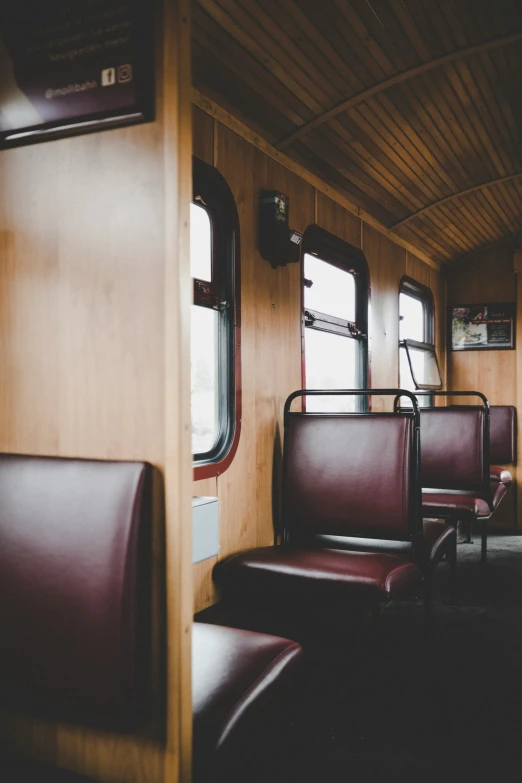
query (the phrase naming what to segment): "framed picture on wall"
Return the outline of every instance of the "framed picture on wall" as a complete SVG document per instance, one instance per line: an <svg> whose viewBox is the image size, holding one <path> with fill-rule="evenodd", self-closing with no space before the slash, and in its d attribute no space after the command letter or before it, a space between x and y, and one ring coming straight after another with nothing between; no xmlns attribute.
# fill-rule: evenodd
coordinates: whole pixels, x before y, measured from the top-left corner
<svg viewBox="0 0 522 783"><path fill-rule="evenodd" d="M0 149L57 137L153 119L154 99L154 55L153 34L155 1L150 0L3 0L0 4Z"/></svg>
<svg viewBox="0 0 522 783"><path fill-rule="evenodd" d="M450 308L448 333L450 338L450 349L454 351L469 350L484 350L515 349L515 335L516 303L490 303L488 304L458 305Z"/></svg>

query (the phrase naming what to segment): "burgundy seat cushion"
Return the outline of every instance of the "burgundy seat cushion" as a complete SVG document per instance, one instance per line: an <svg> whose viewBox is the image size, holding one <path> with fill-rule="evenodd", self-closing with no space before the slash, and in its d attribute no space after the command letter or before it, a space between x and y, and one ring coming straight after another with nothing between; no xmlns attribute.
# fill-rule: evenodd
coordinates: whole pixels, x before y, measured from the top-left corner
<svg viewBox="0 0 522 783"><path fill-rule="evenodd" d="M302 649L299 644L289 640L268 635L218 626L195 623L193 627L192 646L193 753L195 780L200 780L206 769L216 775L217 756L233 758L238 755L243 739L254 733L260 715L269 723L273 722L287 692L286 688L302 656Z"/></svg>
<svg viewBox="0 0 522 783"><path fill-rule="evenodd" d="M421 462L422 486L426 488L465 490L481 492L484 486L484 410L476 407L456 406L457 407L421 409Z"/></svg>
<svg viewBox="0 0 522 783"><path fill-rule="evenodd" d="M491 462L501 464L511 464L515 462L516 448L516 409L512 406L491 406L490 411L490 448Z"/></svg>
<svg viewBox="0 0 522 783"><path fill-rule="evenodd" d="M117 729L131 728L139 721L146 682L146 655L149 636L149 573L150 494L148 490L150 467L144 463L47 458L0 454L0 681L3 702L25 711Z"/></svg>
<svg viewBox="0 0 522 783"><path fill-rule="evenodd" d="M507 493L506 485L502 483L491 482L491 495L492 511L484 499L456 493L441 493L435 492L431 493L423 492L422 500L423 514L427 516L434 516L462 518L489 518L492 512L496 510Z"/></svg>
<svg viewBox="0 0 522 783"><path fill-rule="evenodd" d="M349 538L334 536L317 536L318 542L322 547L328 547L336 549L356 551L379 552L397 555L406 559L411 559L411 542L406 542L357 538ZM449 553L449 548L451 544L451 539L455 537L456 533L455 529L444 522L436 519L431 520L425 519L423 523L423 550L420 560L420 564L434 564L440 561L444 555Z"/></svg>
<svg viewBox="0 0 522 783"><path fill-rule="evenodd" d="M375 602L413 594L422 578L421 572L417 566L403 557L384 553L355 552L330 549L312 549L281 547L264 547L240 553L219 562L214 569L214 578L217 584L225 593L239 597L251 594L291 595L312 598L338 598L348 600L356 598Z"/></svg>

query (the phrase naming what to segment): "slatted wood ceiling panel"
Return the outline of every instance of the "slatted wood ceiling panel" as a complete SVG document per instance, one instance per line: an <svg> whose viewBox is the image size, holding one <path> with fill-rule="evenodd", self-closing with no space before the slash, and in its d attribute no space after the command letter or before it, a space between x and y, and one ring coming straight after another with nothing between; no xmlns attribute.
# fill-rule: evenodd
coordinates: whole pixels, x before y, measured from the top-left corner
<svg viewBox="0 0 522 783"><path fill-rule="evenodd" d="M386 226L436 261L456 260L522 230L522 3L518 0L321 0L193 0L194 85L260 134L263 138L314 173Z"/></svg>

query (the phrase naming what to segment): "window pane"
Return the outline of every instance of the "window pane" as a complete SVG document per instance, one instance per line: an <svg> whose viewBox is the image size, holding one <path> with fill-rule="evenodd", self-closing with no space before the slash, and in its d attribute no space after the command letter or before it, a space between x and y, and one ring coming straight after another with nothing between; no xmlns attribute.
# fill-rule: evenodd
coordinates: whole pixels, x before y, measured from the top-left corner
<svg viewBox="0 0 522 783"><path fill-rule="evenodd" d="M350 338L314 329L306 328L305 333L306 371L306 384L308 389L352 389L358 387L358 362L360 345L358 341ZM306 411L325 412L350 412L358 409L358 397L335 397L306 397Z"/></svg>
<svg viewBox="0 0 522 783"><path fill-rule="evenodd" d="M191 203L190 216L190 259L191 277L210 283L212 274L211 267L211 227L209 215L203 207L197 204Z"/></svg>
<svg viewBox="0 0 522 783"><path fill-rule="evenodd" d="M199 306L193 305L191 309L191 382L192 450L193 454L203 454L210 451L215 445L219 434L218 413L218 360L217 341L219 321L219 313L213 310Z"/></svg>
<svg viewBox="0 0 522 783"><path fill-rule="evenodd" d="M409 339L421 342L425 342L425 313L423 301L401 292L399 296L399 312L401 316L399 330L399 340Z"/></svg>
<svg viewBox="0 0 522 783"><path fill-rule="evenodd" d="M418 385L424 386L426 385L435 386L440 385L441 380L434 353L432 350L418 349L408 344L408 350L412 366L413 374L414 378Z"/></svg>
<svg viewBox="0 0 522 783"><path fill-rule="evenodd" d="M313 310L352 322L355 322L355 283L354 276L350 273L309 254L304 255L304 276L313 282L312 288L305 288L304 299L305 308Z"/></svg>

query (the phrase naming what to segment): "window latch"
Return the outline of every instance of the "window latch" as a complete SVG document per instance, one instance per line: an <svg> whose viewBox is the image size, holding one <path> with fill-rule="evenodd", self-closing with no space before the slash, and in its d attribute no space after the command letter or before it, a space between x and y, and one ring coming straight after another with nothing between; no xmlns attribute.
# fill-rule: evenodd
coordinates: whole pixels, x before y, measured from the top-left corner
<svg viewBox="0 0 522 783"><path fill-rule="evenodd" d="M305 322L305 326L313 326L316 320L316 317L311 313L307 310L304 311Z"/></svg>
<svg viewBox="0 0 522 783"><path fill-rule="evenodd" d="M354 337L361 338L366 338L366 335L361 332L356 326L356 325L350 322L347 322L347 326L349 333Z"/></svg>

